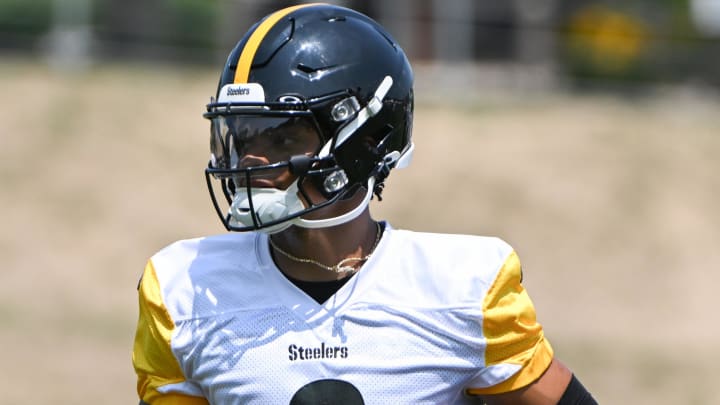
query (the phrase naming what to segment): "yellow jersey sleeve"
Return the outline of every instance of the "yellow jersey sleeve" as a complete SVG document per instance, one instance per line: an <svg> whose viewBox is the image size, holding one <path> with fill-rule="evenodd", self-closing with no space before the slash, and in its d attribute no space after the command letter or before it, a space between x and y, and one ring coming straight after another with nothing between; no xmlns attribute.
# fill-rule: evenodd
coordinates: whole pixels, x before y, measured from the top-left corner
<svg viewBox="0 0 720 405"><path fill-rule="evenodd" d="M163 302L160 286L152 261L148 261L138 288L139 298L139 318L133 348L133 366L138 377L137 384L138 395L143 402L153 405L173 404L186 405L209 404L204 398L173 392L163 392L162 387L185 382L185 378L176 359L171 350L171 338L174 327L174 323Z"/></svg>
<svg viewBox="0 0 720 405"><path fill-rule="evenodd" d="M521 265L517 254L513 251L504 262L482 303L483 317L483 333L486 339L485 363L487 367L502 364L512 364L521 367L514 375L500 383L486 388L470 388L467 392L472 395L495 394L516 390L528 385L538 379L550 365L553 357L553 351L549 343L545 338L542 327L537 321L534 306L521 283L522 275Z"/></svg>

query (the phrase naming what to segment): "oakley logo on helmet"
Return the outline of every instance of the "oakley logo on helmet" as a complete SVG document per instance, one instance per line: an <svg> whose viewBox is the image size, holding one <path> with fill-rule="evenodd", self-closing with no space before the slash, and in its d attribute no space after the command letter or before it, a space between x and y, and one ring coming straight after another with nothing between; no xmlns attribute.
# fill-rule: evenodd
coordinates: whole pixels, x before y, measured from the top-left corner
<svg viewBox="0 0 720 405"><path fill-rule="evenodd" d="M303 102L302 99L296 96L292 95L285 95L278 97L278 101L284 103L295 104L299 104Z"/></svg>

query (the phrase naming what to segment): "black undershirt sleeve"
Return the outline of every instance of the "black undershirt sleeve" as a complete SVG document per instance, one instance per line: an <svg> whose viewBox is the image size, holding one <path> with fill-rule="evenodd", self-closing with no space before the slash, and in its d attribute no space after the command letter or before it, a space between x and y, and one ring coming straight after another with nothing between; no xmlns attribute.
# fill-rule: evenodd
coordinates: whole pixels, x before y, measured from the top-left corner
<svg viewBox="0 0 720 405"><path fill-rule="evenodd" d="M597 405L597 402L576 377L573 375L571 380L557 405Z"/></svg>

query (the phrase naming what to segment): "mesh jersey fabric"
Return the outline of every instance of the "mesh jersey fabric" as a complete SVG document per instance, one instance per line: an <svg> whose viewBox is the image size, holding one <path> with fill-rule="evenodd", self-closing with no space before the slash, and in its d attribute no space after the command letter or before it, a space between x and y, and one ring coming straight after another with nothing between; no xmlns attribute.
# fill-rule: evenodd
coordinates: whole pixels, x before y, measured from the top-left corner
<svg viewBox="0 0 720 405"><path fill-rule="evenodd" d="M189 403L236 404L281 404L302 403L302 395L331 395L340 402L360 395L359 404L463 404L467 393L480 394L500 393L520 388L539 378L549 365L554 354L537 321L533 305L522 285L520 262L513 248L499 238L425 233L394 229L388 225L373 255L353 278L321 305L286 279L272 261L265 233L233 233L176 242L150 257L139 287L140 314L133 352L140 398L149 404L161 403L163 398L173 398L174 403Z"/></svg>

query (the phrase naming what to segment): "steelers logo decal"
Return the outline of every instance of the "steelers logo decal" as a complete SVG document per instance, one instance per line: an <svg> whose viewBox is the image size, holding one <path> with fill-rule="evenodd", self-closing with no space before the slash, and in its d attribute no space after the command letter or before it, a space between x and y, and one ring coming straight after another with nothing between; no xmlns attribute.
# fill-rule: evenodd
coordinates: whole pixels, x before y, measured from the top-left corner
<svg viewBox="0 0 720 405"><path fill-rule="evenodd" d="M364 405L364 401L358 389L349 382L332 379L325 379L312 382L304 386L294 394L289 405Z"/></svg>

